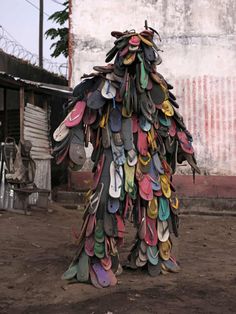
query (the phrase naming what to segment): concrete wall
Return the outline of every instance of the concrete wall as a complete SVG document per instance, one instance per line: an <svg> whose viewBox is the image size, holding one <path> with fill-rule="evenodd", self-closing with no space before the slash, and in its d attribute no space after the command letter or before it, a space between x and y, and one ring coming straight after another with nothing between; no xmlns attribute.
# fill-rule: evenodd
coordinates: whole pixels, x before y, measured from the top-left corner
<svg viewBox="0 0 236 314"><path fill-rule="evenodd" d="M199 163L205 174L236 175L236 39L236 0L132 0L128 1L114 0L71 0L71 36L73 43L71 58L72 72L71 83L72 87L79 82L81 74L91 72L94 65L104 64L105 54L113 45L114 40L110 35L111 30L118 30L122 31L135 28L138 32L143 29L145 19L149 20L148 24L158 30L163 41L158 44L163 51L162 55L163 63L159 66L159 70L175 87L175 91L180 107L180 111L184 116L188 127L195 139L194 145Z"/></svg>

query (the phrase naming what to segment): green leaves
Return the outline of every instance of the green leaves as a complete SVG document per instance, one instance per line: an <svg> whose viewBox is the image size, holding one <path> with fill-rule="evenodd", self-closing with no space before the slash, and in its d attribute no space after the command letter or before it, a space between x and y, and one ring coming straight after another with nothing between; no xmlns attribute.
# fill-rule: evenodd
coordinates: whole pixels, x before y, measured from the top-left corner
<svg viewBox="0 0 236 314"><path fill-rule="evenodd" d="M51 37L51 39L55 39L58 35L58 29L52 28L50 29L45 32L46 38Z"/></svg>
<svg viewBox="0 0 236 314"><path fill-rule="evenodd" d="M56 39L56 43L55 41L50 47L50 49L54 49L51 55L51 56L55 58L62 54L66 57L68 57L68 27L63 27L59 28L52 28L48 29L45 33L47 39L49 36L52 40ZM51 20L62 26L68 21L69 15L69 1L66 1L62 4L65 8L61 11L54 12L49 18L49 20Z"/></svg>

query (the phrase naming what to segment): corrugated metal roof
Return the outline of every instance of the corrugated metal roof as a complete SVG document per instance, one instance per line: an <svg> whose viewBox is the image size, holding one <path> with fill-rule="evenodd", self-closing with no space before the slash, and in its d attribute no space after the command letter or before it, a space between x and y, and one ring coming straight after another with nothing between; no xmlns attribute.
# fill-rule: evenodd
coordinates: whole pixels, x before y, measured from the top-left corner
<svg viewBox="0 0 236 314"><path fill-rule="evenodd" d="M0 80L5 80L12 82L13 85L21 86L25 86L29 88L35 89L39 89L40 90L48 93L52 92L53 94L58 93L58 95L62 96L68 96L72 95L72 89L66 86L60 85L49 84L45 83L28 80L13 76L13 75L8 74L5 72L0 71Z"/></svg>

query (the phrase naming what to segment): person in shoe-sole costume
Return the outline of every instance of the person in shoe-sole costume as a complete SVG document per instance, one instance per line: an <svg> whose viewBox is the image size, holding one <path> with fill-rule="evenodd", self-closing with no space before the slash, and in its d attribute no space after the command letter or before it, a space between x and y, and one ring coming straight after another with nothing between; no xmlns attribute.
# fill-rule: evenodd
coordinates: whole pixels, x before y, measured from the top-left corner
<svg viewBox="0 0 236 314"><path fill-rule="evenodd" d="M116 276L122 271L119 259L119 248L124 243L126 219L131 219L137 229L136 241L128 257L128 267L134 268L145 267L151 276L179 271L179 265L171 254L172 246L171 235L178 236L178 201L172 181L172 177L176 169L176 164L187 160L193 171L200 172L195 159L191 135L186 128L182 117L177 110L179 106L174 95L171 91L172 87L156 69L161 62L159 50L154 41L157 32L148 27L139 33L132 31L110 33L115 39L114 46L106 55L107 65L93 67L94 72L83 76L81 83L74 88L72 101L67 104L68 114L54 133L54 138L58 143L54 149L57 163L67 160L69 168L77 171L82 168L86 158L84 148L90 141L93 146L92 154L94 181L92 190L88 193L81 232L78 241L78 249L71 264L61 278L71 281L88 282L99 288L117 284Z"/></svg>

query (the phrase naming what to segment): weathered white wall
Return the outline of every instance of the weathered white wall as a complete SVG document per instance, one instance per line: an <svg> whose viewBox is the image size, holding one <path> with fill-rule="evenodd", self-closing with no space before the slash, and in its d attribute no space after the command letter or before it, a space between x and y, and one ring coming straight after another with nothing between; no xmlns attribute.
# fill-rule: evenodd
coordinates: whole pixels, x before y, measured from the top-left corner
<svg viewBox="0 0 236 314"><path fill-rule="evenodd" d="M199 164L206 173L236 175L236 39L236 0L132 0L128 1L116 0L71 0L72 9L71 20L71 33L73 38L72 69L72 75L71 82L73 87L79 82L81 74L91 72L94 65L104 64L105 54L113 45L114 39L110 36L111 30L129 30L135 28L138 32L143 29L145 19L149 20L148 24L158 30L162 38L159 47L165 51L161 54L163 61L158 70L175 86L175 90L180 106L180 111L184 116L188 126L195 139L194 144Z"/></svg>

